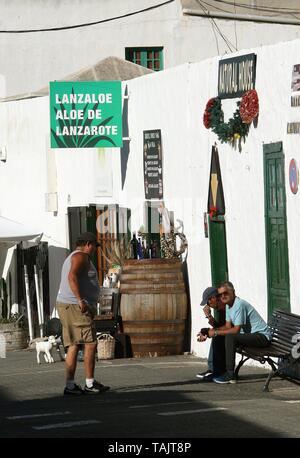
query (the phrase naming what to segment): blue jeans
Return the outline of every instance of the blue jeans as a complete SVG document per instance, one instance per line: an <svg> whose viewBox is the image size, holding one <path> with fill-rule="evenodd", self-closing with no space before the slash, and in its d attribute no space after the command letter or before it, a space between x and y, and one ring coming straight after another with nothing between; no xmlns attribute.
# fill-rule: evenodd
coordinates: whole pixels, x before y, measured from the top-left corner
<svg viewBox="0 0 300 458"><path fill-rule="evenodd" d="M209 369L212 373L213 371L213 346L211 342L208 356L208 371Z"/></svg>
<svg viewBox="0 0 300 458"><path fill-rule="evenodd" d="M213 362L212 366L214 375L218 376L222 374L226 371L226 367L225 346L225 337L223 336L217 336L212 338L211 349L212 347L212 354Z"/></svg>

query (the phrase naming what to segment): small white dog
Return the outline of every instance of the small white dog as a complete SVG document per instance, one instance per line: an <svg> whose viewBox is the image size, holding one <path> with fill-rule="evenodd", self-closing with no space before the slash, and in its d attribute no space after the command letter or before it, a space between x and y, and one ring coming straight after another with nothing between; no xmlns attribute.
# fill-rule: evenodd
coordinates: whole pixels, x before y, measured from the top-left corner
<svg viewBox="0 0 300 458"><path fill-rule="evenodd" d="M36 342L37 362L39 364L40 364L40 360L39 356L42 351L44 354L45 361L48 363L54 363L54 360L51 353L53 347L57 345L56 339L54 335L50 336L49 336L47 341L40 341Z"/></svg>

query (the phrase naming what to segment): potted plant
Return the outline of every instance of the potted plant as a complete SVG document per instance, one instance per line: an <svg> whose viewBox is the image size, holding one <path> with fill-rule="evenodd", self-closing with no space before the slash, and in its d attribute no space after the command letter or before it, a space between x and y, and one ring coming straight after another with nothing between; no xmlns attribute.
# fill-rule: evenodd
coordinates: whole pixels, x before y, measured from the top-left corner
<svg viewBox="0 0 300 458"><path fill-rule="evenodd" d="M11 315L8 317L0 317L0 334L4 336L6 344L6 350L15 350L22 349L27 347L27 343L28 338L27 327L25 323L25 317L21 314L16 313Z"/></svg>
<svg viewBox="0 0 300 458"><path fill-rule="evenodd" d="M129 242L126 237L123 237L119 240L113 241L111 247L107 247L105 254L100 247L102 254L108 262L110 266L116 270L121 270L126 260L130 258L130 250L131 246Z"/></svg>

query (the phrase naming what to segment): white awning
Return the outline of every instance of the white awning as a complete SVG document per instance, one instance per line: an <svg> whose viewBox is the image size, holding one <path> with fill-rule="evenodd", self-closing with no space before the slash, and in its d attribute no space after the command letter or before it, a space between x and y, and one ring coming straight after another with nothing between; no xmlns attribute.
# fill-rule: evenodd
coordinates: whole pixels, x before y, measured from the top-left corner
<svg viewBox="0 0 300 458"><path fill-rule="evenodd" d="M28 246L38 244L43 234L43 233L29 228L24 225L23 224L4 217L0 217L0 247L10 247L21 242L28 242Z"/></svg>

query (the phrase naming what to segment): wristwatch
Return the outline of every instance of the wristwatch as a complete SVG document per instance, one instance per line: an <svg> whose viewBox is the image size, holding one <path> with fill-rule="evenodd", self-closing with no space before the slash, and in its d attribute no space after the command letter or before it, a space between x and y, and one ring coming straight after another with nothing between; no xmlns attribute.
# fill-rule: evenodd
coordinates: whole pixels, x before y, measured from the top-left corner
<svg viewBox="0 0 300 458"><path fill-rule="evenodd" d="M214 337L218 336L218 333L216 328L214 331Z"/></svg>

